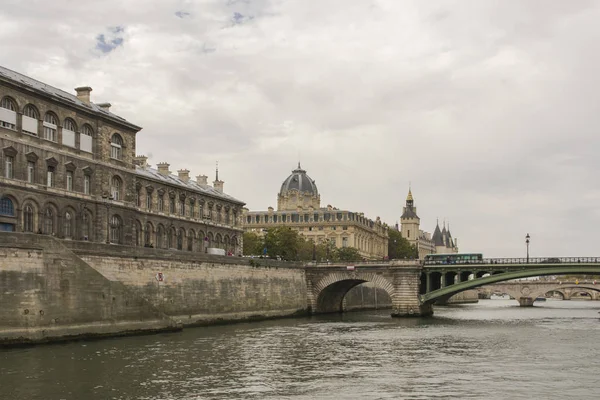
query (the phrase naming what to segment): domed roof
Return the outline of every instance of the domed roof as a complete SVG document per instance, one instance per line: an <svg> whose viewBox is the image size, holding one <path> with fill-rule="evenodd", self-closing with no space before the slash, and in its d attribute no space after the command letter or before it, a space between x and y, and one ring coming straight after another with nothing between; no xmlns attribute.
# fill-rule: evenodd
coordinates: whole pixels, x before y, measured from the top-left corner
<svg viewBox="0 0 600 400"><path fill-rule="evenodd" d="M292 173L283 183L279 194L282 196L287 192L291 190L297 190L300 192L307 192L313 195L318 195L318 191L314 180L307 175L305 170L301 169L300 163L298 163L298 168L292 171Z"/></svg>

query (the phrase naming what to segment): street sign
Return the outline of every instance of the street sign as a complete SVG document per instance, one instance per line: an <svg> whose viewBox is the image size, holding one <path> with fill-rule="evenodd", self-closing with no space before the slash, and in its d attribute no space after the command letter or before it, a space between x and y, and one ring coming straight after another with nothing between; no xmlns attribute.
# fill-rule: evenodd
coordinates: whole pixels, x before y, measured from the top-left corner
<svg viewBox="0 0 600 400"><path fill-rule="evenodd" d="M156 280L159 282L163 282L164 280L164 274L162 272L158 272L156 275Z"/></svg>

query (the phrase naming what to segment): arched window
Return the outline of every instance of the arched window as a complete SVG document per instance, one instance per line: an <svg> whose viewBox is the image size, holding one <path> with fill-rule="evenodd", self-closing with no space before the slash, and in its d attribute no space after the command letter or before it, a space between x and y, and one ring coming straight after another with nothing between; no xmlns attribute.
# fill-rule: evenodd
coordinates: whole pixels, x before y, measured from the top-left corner
<svg viewBox="0 0 600 400"><path fill-rule="evenodd" d="M75 132L77 128L76 125L76 123L71 119L70 118L66 118L64 124L64 128L71 131Z"/></svg>
<svg viewBox="0 0 600 400"><path fill-rule="evenodd" d="M90 236L90 231L91 217L89 213L84 211L82 218L82 232L83 240L89 240Z"/></svg>
<svg viewBox="0 0 600 400"><path fill-rule="evenodd" d="M191 229L188 233L187 240L187 250L189 251L193 251L195 235L195 232L192 230Z"/></svg>
<svg viewBox="0 0 600 400"><path fill-rule="evenodd" d="M84 124L82 130L80 137L80 149L87 152L92 152L92 144L93 130L91 126L87 124Z"/></svg>
<svg viewBox="0 0 600 400"><path fill-rule="evenodd" d="M134 223L134 233L133 244L136 246L142 246L142 238L143 240L142 231L142 227L140 222L136 220Z"/></svg>
<svg viewBox="0 0 600 400"><path fill-rule="evenodd" d="M156 233L156 241L155 239L156 244L156 248L163 248L164 244L164 229L162 225L158 225Z"/></svg>
<svg viewBox="0 0 600 400"><path fill-rule="evenodd" d="M153 231L152 224L148 222L147 224L146 222L146 229L144 235L145 233L144 243L146 247L153 247L151 236Z"/></svg>
<svg viewBox="0 0 600 400"><path fill-rule="evenodd" d="M22 120L22 131L37 136L38 132L38 123L39 115L35 107L29 104L24 109Z"/></svg>
<svg viewBox="0 0 600 400"><path fill-rule="evenodd" d="M43 124L44 128L44 139L49 140L55 142L57 141L57 130L58 120L53 113L46 113Z"/></svg>
<svg viewBox="0 0 600 400"><path fill-rule="evenodd" d="M62 142L63 144L71 147L75 147L75 133L77 128L75 123L71 118L66 118L63 125L62 136Z"/></svg>
<svg viewBox="0 0 600 400"><path fill-rule="evenodd" d="M123 141L120 135L115 133L112 137L111 140L111 158L119 160L123 159L122 158L122 153Z"/></svg>
<svg viewBox="0 0 600 400"><path fill-rule="evenodd" d="M34 213L33 208L31 205L27 205L24 207L23 214L23 231L26 232L34 232Z"/></svg>
<svg viewBox="0 0 600 400"><path fill-rule="evenodd" d="M74 230L74 226L73 228L74 223L74 219L72 214L70 211L66 211L64 217L64 237L67 238L72 238L72 237Z"/></svg>
<svg viewBox="0 0 600 400"><path fill-rule="evenodd" d="M0 102L0 126L6 128L16 130L16 120L17 116L16 112L17 110L16 103L12 99L8 97L4 97Z"/></svg>
<svg viewBox="0 0 600 400"><path fill-rule="evenodd" d="M53 235L54 233L54 213L52 209L48 207L45 211L44 216L44 234Z"/></svg>
<svg viewBox="0 0 600 400"><path fill-rule="evenodd" d="M14 207L13 203L11 199L7 197L2 197L0 200L0 215L5 216L14 216Z"/></svg>
<svg viewBox="0 0 600 400"><path fill-rule="evenodd" d="M110 242L119 244L122 243L122 222L121 218L117 215L113 215L110 220Z"/></svg>
<svg viewBox="0 0 600 400"><path fill-rule="evenodd" d="M113 176L112 180L111 181L111 193L114 201L115 200L121 200L122 182L119 176Z"/></svg>
<svg viewBox="0 0 600 400"><path fill-rule="evenodd" d="M170 228L167 235L167 248L169 248L170 249L174 247L175 241L176 231L175 233L175 228Z"/></svg>
<svg viewBox="0 0 600 400"><path fill-rule="evenodd" d="M181 228L178 233L177 238L177 249L179 250L183 250L183 246L185 235L185 231Z"/></svg>

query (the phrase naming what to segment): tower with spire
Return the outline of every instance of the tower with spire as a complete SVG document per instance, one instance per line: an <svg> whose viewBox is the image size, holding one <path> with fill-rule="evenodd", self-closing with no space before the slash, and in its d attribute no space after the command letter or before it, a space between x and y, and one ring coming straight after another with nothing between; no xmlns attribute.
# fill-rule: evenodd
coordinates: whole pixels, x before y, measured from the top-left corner
<svg viewBox="0 0 600 400"><path fill-rule="evenodd" d="M420 218L418 217L416 208L414 205L414 201L410 185L405 205L403 208L403 212L400 218L401 228L401 235L412 245L417 246L419 236Z"/></svg>
<svg viewBox="0 0 600 400"><path fill-rule="evenodd" d="M216 163L216 177L214 182L213 180L213 186L215 190L221 193L223 193L224 181L219 180L218 161Z"/></svg>

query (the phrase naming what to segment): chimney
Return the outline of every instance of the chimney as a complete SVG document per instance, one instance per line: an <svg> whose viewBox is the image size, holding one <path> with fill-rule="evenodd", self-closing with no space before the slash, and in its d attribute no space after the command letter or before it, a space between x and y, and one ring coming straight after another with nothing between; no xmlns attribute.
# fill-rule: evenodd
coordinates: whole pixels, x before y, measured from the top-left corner
<svg viewBox="0 0 600 400"><path fill-rule="evenodd" d="M223 193L223 191L224 181L216 180L213 183L213 185L214 189L221 193Z"/></svg>
<svg viewBox="0 0 600 400"><path fill-rule="evenodd" d="M148 157L144 155L139 155L135 157L134 158L134 162L133 160L134 165L141 166L139 167L146 168L147 166L147 161Z"/></svg>
<svg viewBox="0 0 600 400"><path fill-rule="evenodd" d="M111 106L111 104L109 103L100 103L96 105L101 108L103 111L108 112ZM88 95L88 103L89 101L89 93Z"/></svg>
<svg viewBox="0 0 600 400"><path fill-rule="evenodd" d="M208 185L207 180L208 177L205 175L200 175L196 177L197 183L198 184L203 186L207 186Z"/></svg>
<svg viewBox="0 0 600 400"><path fill-rule="evenodd" d="M75 88L77 98L83 102L87 104L90 104L90 93L92 90L92 88L88 86L83 86L85 87L79 87Z"/></svg>
<svg viewBox="0 0 600 400"><path fill-rule="evenodd" d="M178 171L178 178L187 183L189 180L189 173L190 171L186 169L182 169Z"/></svg>
<svg viewBox="0 0 600 400"><path fill-rule="evenodd" d="M161 175L166 176L170 175L169 166L171 165L165 162L163 162L158 164L157 165L158 171Z"/></svg>

